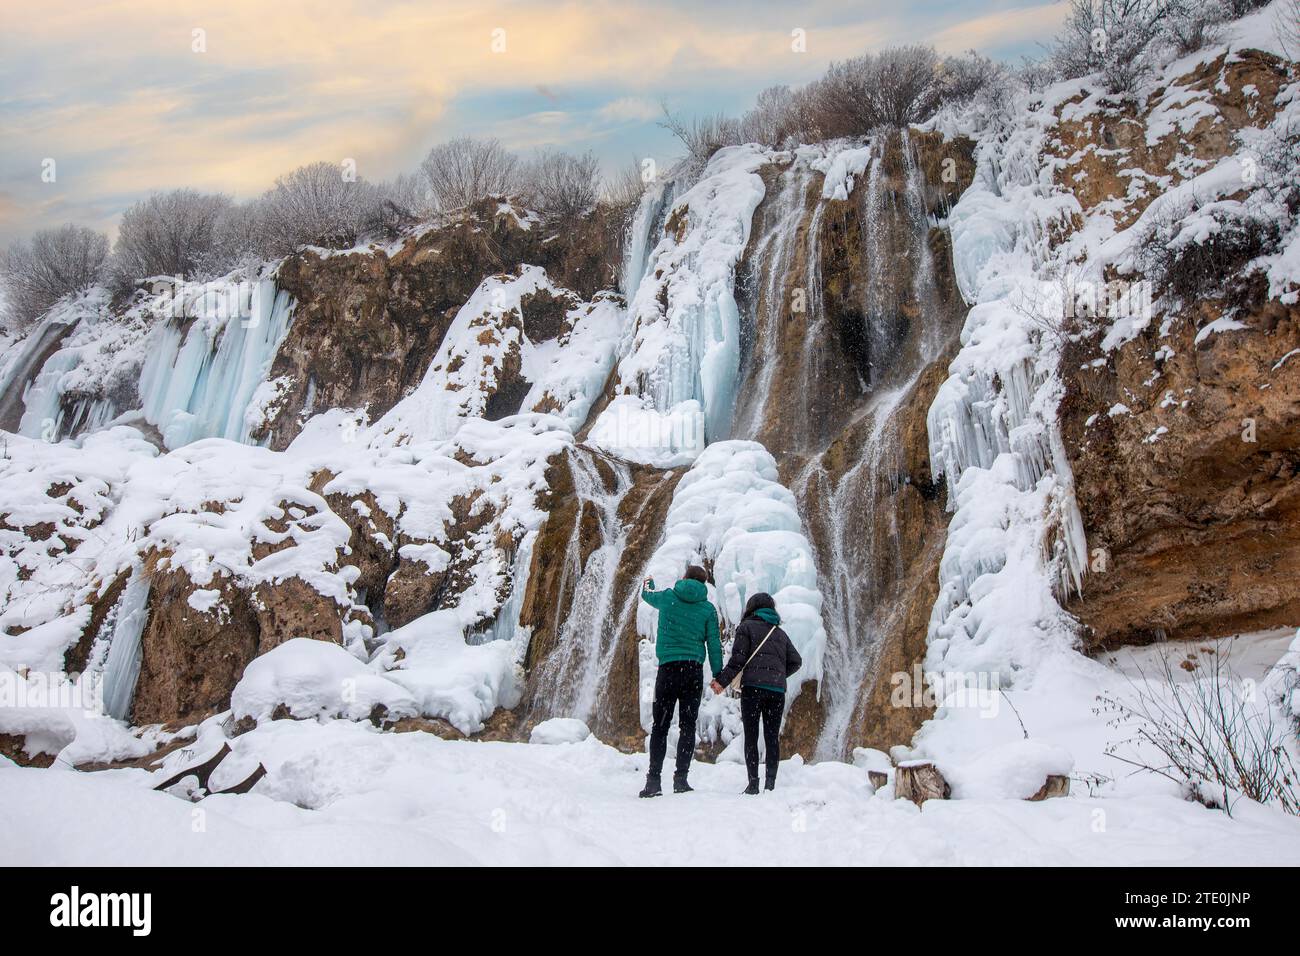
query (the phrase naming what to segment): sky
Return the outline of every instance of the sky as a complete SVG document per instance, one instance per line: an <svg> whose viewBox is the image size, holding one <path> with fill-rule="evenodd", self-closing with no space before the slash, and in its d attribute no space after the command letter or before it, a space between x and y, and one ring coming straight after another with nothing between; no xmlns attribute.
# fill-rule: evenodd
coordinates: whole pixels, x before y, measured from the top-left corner
<svg viewBox="0 0 1300 956"><path fill-rule="evenodd" d="M0 0L0 245L67 221L113 232L124 208L151 191L187 186L249 199L271 186L277 176L309 161L354 162L360 176L377 180L413 170L432 145L459 135L493 136L525 156L541 146L594 151L607 170L648 157L669 163L680 150L659 123L663 105L683 116L743 112L762 88L777 84L799 85L819 76L831 61L896 44L925 42L946 53L972 49L1009 62L1040 54L1065 15L1066 1L992 0L825 2L630 0L574 3L365 0L226 0L214 4L177 0L52 0L42 3Z"/></svg>

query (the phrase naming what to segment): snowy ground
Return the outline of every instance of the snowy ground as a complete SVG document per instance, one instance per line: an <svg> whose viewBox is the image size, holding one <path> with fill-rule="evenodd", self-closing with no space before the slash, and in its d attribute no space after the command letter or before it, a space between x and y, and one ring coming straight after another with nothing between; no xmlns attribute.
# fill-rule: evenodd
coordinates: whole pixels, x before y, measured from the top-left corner
<svg viewBox="0 0 1300 956"><path fill-rule="evenodd" d="M0 763L0 864L130 865L605 864L1087 865L1174 864L1234 865L1293 864L1300 859L1300 823L1274 811L1244 805L1233 819L1167 793L1093 799L1084 793L1039 803L1010 800L929 801L922 809L871 791L865 770L842 763L784 763L777 791L756 798L741 796L745 771L736 764L698 765L691 776L697 793L639 801L645 756L621 754L594 739L555 745L448 741L420 733L380 733L366 725L339 720L326 723L275 721L235 740L236 752L212 780L225 787L243 775L240 756L254 750L271 771L252 795L208 797L199 804L148 789L157 780L139 769L92 773L26 769Z"/></svg>

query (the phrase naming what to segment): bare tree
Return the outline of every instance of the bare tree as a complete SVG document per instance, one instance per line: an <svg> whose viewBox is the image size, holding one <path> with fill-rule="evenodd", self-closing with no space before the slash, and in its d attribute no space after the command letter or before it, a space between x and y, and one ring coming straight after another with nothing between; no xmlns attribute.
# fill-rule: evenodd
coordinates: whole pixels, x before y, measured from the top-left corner
<svg viewBox="0 0 1300 956"><path fill-rule="evenodd" d="M878 54L868 54L832 64L823 78L814 85L818 130L824 137L863 135L881 126L901 127L930 118L944 98L945 65L931 47L913 45L888 49Z"/></svg>
<svg viewBox="0 0 1300 956"><path fill-rule="evenodd" d="M1053 62L1063 77L1074 78L1099 71L1108 92L1127 97L1134 96L1140 83L1152 72L1155 43L1165 35L1167 21L1177 7L1168 0L1072 0L1071 10L1053 48Z"/></svg>
<svg viewBox="0 0 1300 956"><path fill-rule="evenodd" d="M108 250L107 236L85 227L71 224L35 233L30 243L16 242L0 257L0 277L12 317L19 328L30 325L63 296L85 290L100 279Z"/></svg>
<svg viewBox="0 0 1300 956"><path fill-rule="evenodd" d="M786 86L771 86L758 93L754 106L742 116L739 126L740 139L745 142L752 142L775 147L781 146L794 130L795 93Z"/></svg>
<svg viewBox="0 0 1300 956"><path fill-rule="evenodd" d="M128 208L120 224L111 264L114 281L120 287L127 287L140 280L159 275L195 276L203 273L213 251L216 224L232 205L231 198L218 194L206 194L190 189L178 189L167 192L155 193Z"/></svg>
<svg viewBox="0 0 1300 956"><path fill-rule="evenodd" d="M479 139L463 137L433 147L421 164L434 208L444 213L467 206L486 196L511 194L518 186L518 159L495 139Z"/></svg>
<svg viewBox="0 0 1300 956"><path fill-rule="evenodd" d="M338 165L322 161L303 166L277 179L275 186L262 198L260 210L263 223L263 246L270 255L287 255L302 245L311 244L342 248L352 245L362 232L363 224L375 203L374 187L358 178L347 176Z"/></svg>
<svg viewBox="0 0 1300 956"><path fill-rule="evenodd" d="M521 176L521 190L530 206L551 222L575 222L594 207L600 195L601 181L598 159L590 151L579 156L553 150L544 150L524 167Z"/></svg>
<svg viewBox="0 0 1300 956"><path fill-rule="evenodd" d="M1277 15L1276 32L1283 49L1288 57L1293 61L1300 59L1300 0L1286 0L1280 5Z"/></svg>
<svg viewBox="0 0 1300 956"><path fill-rule="evenodd" d="M1007 77L1005 68L995 61L971 50L962 55L945 57L939 67L939 96L944 102L957 103L969 102L987 88L1005 83Z"/></svg>
<svg viewBox="0 0 1300 956"><path fill-rule="evenodd" d="M1228 0L1181 0L1171 8L1164 26L1164 33L1178 56L1184 56L1211 44L1220 42L1225 36L1225 22L1233 16Z"/></svg>
<svg viewBox="0 0 1300 956"><path fill-rule="evenodd" d="M815 124L822 136L830 138L851 135L864 135L877 127L881 121L878 106L872 95L874 57L868 54L859 57L832 63L823 78L811 86L816 115Z"/></svg>
<svg viewBox="0 0 1300 956"><path fill-rule="evenodd" d="M219 214L213 228L213 238L210 250L200 261L200 269L208 275L221 275L236 267L268 256L264 241L264 221L262 200L257 199L241 203L232 203Z"/></svg>
<svg viewBox="0 0 1300 956"><path fill-rule="evenodd" d="M666 103L660 103L665 118L657 124L672 133L687 149L689 161L697 168L702 167L719 150L727 146L738 145L741 141L739 123L721 113L697 117L687 120L669 111Z"/></svg>

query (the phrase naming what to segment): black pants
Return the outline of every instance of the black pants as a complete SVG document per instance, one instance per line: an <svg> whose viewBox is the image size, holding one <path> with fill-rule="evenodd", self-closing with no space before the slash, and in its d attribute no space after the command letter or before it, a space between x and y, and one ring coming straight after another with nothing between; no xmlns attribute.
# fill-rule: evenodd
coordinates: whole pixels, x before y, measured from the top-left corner
<svg viewBox="0 0 1300 956"><path fill-rule="evenodd" d="M751 780L757 780L759 760L758 745L758 729L761 716L766 753L766 772L769 780L775 780L780 758L779 737L785 698L784 694L751 686L744 686L741 693L741 710L744 740L744 752L748 775Z"/></svg>
<svg viewBox="0 0 1300 956"><path fill-rule="evenodd" d="M667 747L667 737L675 707L679 706L679 735L676 758L676 776L684 776L688 773L696 741L696 725L703 692L703 664L685 660L659 664L655 685L649 753L650 759L649 774L658 777L661 773Z"/></svg>

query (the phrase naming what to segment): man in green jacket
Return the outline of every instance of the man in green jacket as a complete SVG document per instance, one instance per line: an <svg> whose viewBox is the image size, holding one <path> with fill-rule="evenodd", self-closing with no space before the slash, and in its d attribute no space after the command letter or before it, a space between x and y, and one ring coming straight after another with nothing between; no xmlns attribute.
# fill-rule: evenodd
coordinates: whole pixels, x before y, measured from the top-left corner
<svg viewBox="0 0 1300 956"><path fill-rule="evenodd" d="M655 592L653 579L646 579L641 598L659 611L656 638L657 671L649 752L650 762L646 785L639 795L644 798L662 794L661 773L667 747L667 736L675 708L679 708L679 732L674 779L674 793L692 791L687 779L696 739L696 723L703 690L703 661L707 649L712 673L720 673L723 664L717 612L707 599L706 572L698 566L688 566L685 576L670 589Z"/></svg>

